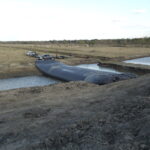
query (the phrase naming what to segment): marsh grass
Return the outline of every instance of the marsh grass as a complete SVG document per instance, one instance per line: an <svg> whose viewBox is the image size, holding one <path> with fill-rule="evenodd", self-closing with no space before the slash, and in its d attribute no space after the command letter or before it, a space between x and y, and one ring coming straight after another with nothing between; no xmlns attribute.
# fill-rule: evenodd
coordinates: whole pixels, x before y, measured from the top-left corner
<svg viewBox="0 0 150 150"><path fill-rule="evenodd" d="M116 62L122 61L128 59L137 58L139 57L150 56L150 48L142 47L122 47L98 46L77 45L75 44L51 44L45 43L45 44L38 42L40 43L24 44L16 43L12 44L8 43L0 43L0 78L5 78L9 76L10 76L13 72L14 76L23 75L34 75L39 73L35 67L34 65L35 63L35 58L26 56L26 52L30 50L35 51L40 54L44 54L47 53L53 55L64 55L75 56L69 58L71 59L59 60L65 62L63 63L74 64L78 64L80 63L82 58L90 58L98 62L104 61L107 62L107 61Z"/></svg>
<svg viewBox="0 0 150 150"><path fill-rule="evenodd" d="M150 56L150 48L142 47L115 47L103 46L99 46L89 47L76 45L52 44L29 44L1 44L0 46L1 46L6 49L10 51L9 52L5 50L5 58L8 54L12 56L13 55L15 56L17 60L21 61L23 56L23 59L26 61L30 60L23 55L24 54L26 50L32 50L43 53L56 53L61 54L74 55L82 57L95 57L113 59L119 59L123 60L126 59L130 59L139 57ZM2 47L1 47L0 48L0 56L1 58L2 48ZM18 58L17 56L18 54Z"/></svg>

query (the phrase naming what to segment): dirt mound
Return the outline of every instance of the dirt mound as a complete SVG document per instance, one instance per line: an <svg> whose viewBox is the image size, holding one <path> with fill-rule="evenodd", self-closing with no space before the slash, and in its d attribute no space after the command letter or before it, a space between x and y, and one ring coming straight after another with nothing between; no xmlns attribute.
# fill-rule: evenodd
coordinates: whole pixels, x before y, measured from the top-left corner
<svg viewBox="0 0 150 150"><path fill-rule="evenodd" d="M34 88L22 89L4 92L0 92L0 150L6 149L16 150L20 149L25 150L71 150L69 149L78 150L150 150L150 128L149 130L150 123L150 75L146 75L138 78L109 84L108 85L100 86L83 82L78 82L64 83L51 86Z"/></svg>

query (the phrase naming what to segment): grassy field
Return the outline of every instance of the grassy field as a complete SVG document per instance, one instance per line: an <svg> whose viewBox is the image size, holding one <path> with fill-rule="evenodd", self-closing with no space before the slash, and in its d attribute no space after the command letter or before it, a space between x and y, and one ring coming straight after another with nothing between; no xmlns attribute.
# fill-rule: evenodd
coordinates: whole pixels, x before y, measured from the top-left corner
<svg viewBox="0 0 150 150"><path fill-rule="evenodd" d="M89 63L103 61L107 62L108 61L114 62L118 62L123 60L135 58L139 57L150 56L150 48L138 47L117 47L99 46L95 46L91 47L84 45L84 46L72 44L73 45L63 44L42 44L44 43L38 44L40 43L34 44L7 44L9 43L2 44L1 42L0 47L0 78L5 78L13 76L32 75L39 74L39 71L35 68L34 64L35 58L29 57L28 58L25 54L28 50L32 50L37 52L41 54L47 53L56 55L66 55L73 56L69 58L64 60L59 60L64 62L65 63L74 65L76 64L85 63Z"/></svg>
<svg viewBox="0 0 150 150"><path fill-rule="evenodd" d="M127 59L135 58L137 57L150 56L150 48L138 47L117 47L99 46L90 47L88 46L70 45L63 45L57 44L59 45L53 44L32 44L1 44L0 46L9 48L8 47L21 50L21 49L28 50L30 50L29 49L38 51L62 54L71 54L79 56L83 56L83 57L87 56L103 58L116 59L122 59L120 60Z"/></svg>
<svg viewBox="0 0 150 150"><path fill-rule="evenodd" d="M37 73L38 75L38 72L34 66L34 58L27 57L25 54L26 50L22 49L18 49L11 47L0 47L0 78L16 77L18 76L31 75Z"/></svg>

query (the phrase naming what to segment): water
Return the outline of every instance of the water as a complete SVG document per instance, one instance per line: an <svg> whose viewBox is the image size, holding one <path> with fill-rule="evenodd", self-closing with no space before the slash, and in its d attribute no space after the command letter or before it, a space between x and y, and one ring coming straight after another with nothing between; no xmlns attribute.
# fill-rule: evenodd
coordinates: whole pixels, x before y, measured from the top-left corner
<svg viewBox="0 0 150 150"><path fill-rule="evenodd" d="M117 70L109 68L98 66L100 65L94 64L80 64L82 65L78 65L78 67L83 68L85 68L95 70L101 71L114 73L119 74L121 73L117 71Z"/></svg>
<svg viewBox="0 0 150 150"><path fill-rule="evenodd" d="M39 86L43 86L53 84L55 84L60 82L62 82L55 79L49 77L39 76L28 76L26 77L21 77L5 79L0 79L0 91L13 89L22 88L32 87ZM102 67L101 67L96 64L82 64L77 66L81 68L86 68L96 70L102 71L116 73L118 74L121 73L113 69Z"/></svg>
<svg viewBox="0 0 150 150"><path fill-rule="evenodd" d="M59 81L48 77L40 76L28 76L26 77L20 77L14 78L4 79L0 79L0 91L13 89L22 88L30 87L41 86L53 84L55 84L59 82L61 81Z"/></svg>
<svg viewBox="0 0 150 150"><path fill-rule="evenodd" d="M129 60L123 61L126 63L140 64L145 65L150 65L150 57L142 57L144 58L140 58Z"/></svg>

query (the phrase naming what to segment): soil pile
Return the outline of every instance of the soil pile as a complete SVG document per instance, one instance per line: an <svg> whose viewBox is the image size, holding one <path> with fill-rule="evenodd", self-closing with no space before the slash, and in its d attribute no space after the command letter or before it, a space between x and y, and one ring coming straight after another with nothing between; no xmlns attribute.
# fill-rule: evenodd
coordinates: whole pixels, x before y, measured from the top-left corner
<svg viewBox="0 0 150 150"><path fill-rule="evenodd" d="M100 86L83 82L76 82L64 83L43 87L22 89L0 92L0 149L3 150L49 150L47 149L54 150L109 150L150 150L150 75L147 75L134 79L127 80Z"/></svg>

